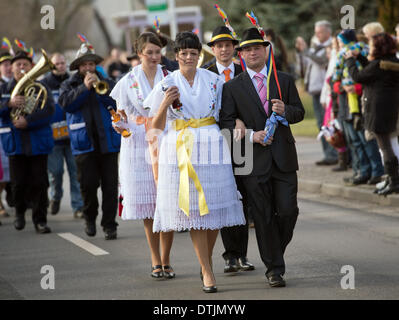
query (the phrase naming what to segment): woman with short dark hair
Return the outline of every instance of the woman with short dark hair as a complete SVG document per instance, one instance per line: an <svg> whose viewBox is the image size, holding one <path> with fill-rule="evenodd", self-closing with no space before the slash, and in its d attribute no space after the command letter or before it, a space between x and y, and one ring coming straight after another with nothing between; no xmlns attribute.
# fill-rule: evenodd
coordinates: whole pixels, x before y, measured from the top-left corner
<svg viewBox="0 0 399 320"><path fill-rule="evenodd" d="M242 206L239 200L231 163L229 148L217 124L219 117L223 81L217 74L197 67L202 46L197 36L191 32L182 32L177 35L175 42L175 52L180 69L172 73L156 86L143 105L151 109L150 114L153 118L153 128L165 131L159 153L159 171L157 201L154 222L154 232L180 231L189 228L194 248L201 266L201 275L203 279L203 291L209 293L217 291L211 259L219 228L245 224Z"/></svg>
<svg viewBox="0 0 399 320"><path fill-rule="evenodd" d="M392 138L397 139L398 135L397 126L398 122L399 102L399 60L396 56L397 46L392 36L386 33L380 33L373 36L370 41L370 45L369 62L359 61L366 65L360 72L356 65L355 52L349 52L346 56L350 75L354 81L362 84L364 89L364 100L363 113L365 124L365 128L371 132L375 133L379 147L383 154L385 170L388 175L388 178L382 188L377 193L384 196L394 192L399 193L399 182L398 159L393 150L391 140Z"/></svg>

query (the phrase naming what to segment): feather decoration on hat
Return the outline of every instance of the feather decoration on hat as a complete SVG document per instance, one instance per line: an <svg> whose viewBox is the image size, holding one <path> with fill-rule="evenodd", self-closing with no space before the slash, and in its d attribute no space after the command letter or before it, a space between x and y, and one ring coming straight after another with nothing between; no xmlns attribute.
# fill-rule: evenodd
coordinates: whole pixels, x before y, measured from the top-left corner
<svg viewBox="0 0 399 320"><path fill-rule="evenodd" d="M77 33L78 38L83 42L81 43L86 43L87 45L90 49L94 49L93 46L92 46L84 35L80 33Z"/></svg>
<svg viewBox="0 0 399 320"><path fill-rule="evenodd" d="M249 19L252 24L256 27L264 40L266 41L266 37L265 33L263 29L259 24L257 17L254 14L252 10L250 14L247 11L246 15Z"/></svg>
<svg viewBox="0 0 399 320"><path fill-rule="evenodd" d="M10 42L8 38L7 37L3 37L2 41L2 45L1 48L4 49L5 49L13 56L15 55L14 51Z"/></svg>
<svg viewBox="0 0 399 320"><path fill-rule="evenodd" d="M153 26L157 33L160 34L160 20L156 15L154 22L154 26Z"/></svg>
<svg viewBox="0 0 399 320"><path fill-rule="evenodd" d="M26 52L28 52L28 48L27 50L25 43L22 41L18 39L15 39L15 44L21 49Z"/></svg>
<svg viewBox="0 0 399 320"><path fill-rule="evenodd" d="M31 47L27 52L29 57L33 59L35 57L35 53L33 48Z"/></svg>
<svg viewBox="0 0 399 320"><path fill-rule="evenodd" d="M230 24L227 16L223 9L221 9L216 3L214 6L217 10L219 14L223 20L225 24L225 26L229 29L231 33L235 40L236 38L237 40L237 35L234 30L231 26Z"/></svg>

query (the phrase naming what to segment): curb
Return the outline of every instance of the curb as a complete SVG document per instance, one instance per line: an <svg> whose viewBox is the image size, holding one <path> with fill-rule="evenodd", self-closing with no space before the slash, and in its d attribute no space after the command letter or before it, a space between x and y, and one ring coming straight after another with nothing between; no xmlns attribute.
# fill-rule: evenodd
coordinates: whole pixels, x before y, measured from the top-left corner
<svg viewBox="0 0 399 320"><path fill-rule="evenodd" d="M354 187L339 185L340 184L323 183L319 181L304 179L298 179L298 187L299 191L313 193L319 193L330 196L338 197L342 197L346 199L352 199L357 200L362 202L366 202L386 206L399 207L399 195L395 194L392 194L386 197L373 194L371 190Z"/></svg>

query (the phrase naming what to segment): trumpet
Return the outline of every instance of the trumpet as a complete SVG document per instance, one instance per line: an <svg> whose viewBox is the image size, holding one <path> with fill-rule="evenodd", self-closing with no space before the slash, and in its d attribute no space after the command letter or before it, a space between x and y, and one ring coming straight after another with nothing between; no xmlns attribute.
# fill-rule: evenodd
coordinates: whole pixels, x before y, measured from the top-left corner
<svg viewBox="0 0 399 320"><path fill-rule="evenodd" d="M92 74L95 76L96 80L96 81L93 85L94 90L95 88L96 93L100 95L104 95L108 92L109 88L109 84L105 81L101 81L97 75L96 73L92 73L89 71L85 74Z"/></svg>

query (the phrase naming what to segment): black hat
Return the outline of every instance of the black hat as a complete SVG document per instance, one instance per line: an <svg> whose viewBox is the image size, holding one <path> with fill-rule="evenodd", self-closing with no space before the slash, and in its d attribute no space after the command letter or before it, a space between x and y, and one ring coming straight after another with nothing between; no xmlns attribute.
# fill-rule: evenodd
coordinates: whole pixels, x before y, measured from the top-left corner
<svg viewBox="0 0 399 320"><path fill-rule="evenodd" d="M239 43L232 35L230 30L225 26L219 26L213 31L211 40L207 45L211 47L212 46L213 46L215 42L219 41L223 41L230 40L233 42L233 45L237 45Z"/></svg>
<svg viewBox="0 0 399 320"><path fill-rule="evenodd" d="M13 63L18 60L23 59L25 59L31 62L32 64L33 62L33 61L29 54L27 52L23 51L17 51L14 57L12 57L11 62L12 63Z"/></svg>
<svg viewBox="0 0 399 320"><path fill-rule="evenodd" d="M243 48L258 44L261 44L265 46L269 46L270 42L264 40L258 30L259 29L253 28L251 28L244 31L243 34L240 44L238 48L235 48L240 52Z"/></svg>
<svg viewBox="0 0 399 320"><path fill-rule="evenodd" d="M102 62L104 59L95 53L95 51L92 45L88 42L84 42L81 46L77 53L75 60L71 63L70 67L70 71L78 70L80 65L84 62L89 61L93 61L96 65Z"/></svg>
<svg viewBox="0 0 399 320"><path fill-rule="evenodd" d="M13 56L8 52L3 52L1 53L0 54L0 64L6 61L12 61Z"/></svg>

